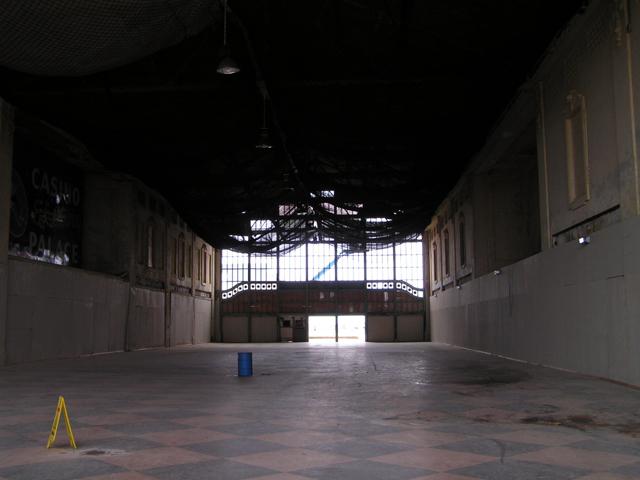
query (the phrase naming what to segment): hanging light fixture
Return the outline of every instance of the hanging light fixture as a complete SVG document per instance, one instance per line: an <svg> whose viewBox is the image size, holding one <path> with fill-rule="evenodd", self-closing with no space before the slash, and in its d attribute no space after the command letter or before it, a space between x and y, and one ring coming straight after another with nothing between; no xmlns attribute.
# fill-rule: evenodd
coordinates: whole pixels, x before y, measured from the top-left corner
<svg viewBox="0 0 640 480"><path fill-rule="evenodd" d="M216 70L218 73L225 74L232 74L237 73L241 70L236 63L230 58L230 54L229 49L227 45L227 0L224 0L223 40L223 45L220 49L219 53L222 58Z"/></svg>
<svg viewBox="0 0 640 480"><path fill-rule="evenodd" d="M271 143L270 143L268 134L268 130L266 126L266 92L263 92L263 124L261 128L261 132L259 141L256 145L256 148L267 149L271 149L272 147Z"/></svg>

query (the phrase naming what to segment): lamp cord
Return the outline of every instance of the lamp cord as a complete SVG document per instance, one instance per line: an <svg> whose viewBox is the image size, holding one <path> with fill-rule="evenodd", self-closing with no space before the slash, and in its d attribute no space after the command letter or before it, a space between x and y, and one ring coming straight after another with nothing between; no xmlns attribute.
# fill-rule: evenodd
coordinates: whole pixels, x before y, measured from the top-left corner
<svg viewBox="0 0 640 480"><path fill-rule="evenodd" d="M224 0L224 6L223 27L223 46L227 46L227 38L226 40L227 32L227 0Z"/></svg>

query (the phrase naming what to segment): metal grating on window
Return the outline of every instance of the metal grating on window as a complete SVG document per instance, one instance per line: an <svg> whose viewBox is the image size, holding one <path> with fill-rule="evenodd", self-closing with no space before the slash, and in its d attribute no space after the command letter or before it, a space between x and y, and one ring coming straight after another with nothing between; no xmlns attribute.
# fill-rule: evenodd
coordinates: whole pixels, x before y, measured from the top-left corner
<svg viewBox="0 0 640 480"><path fill-rule="evenodd" d="M365 280L365 254L364 249L356 249L349 245L343 244L339 244L337 251L337 279L340 281L361 281Z"/></svg>
<svg viewBox="0 0 640 480"><path fill-rule="evenodd" d="M298 248L294 248L290 245L285 244L280 247L283 252L279 257L279 281L288 281L301 282L307 280L306 267L307 245L304 245Z"/></svg>
<svg viewBox="0 0 640 480"><path fill-rule="evenodd" d="M331 243L308 243L308 266L309 264L308 280L313 281L336 281L336 251L335 244Z"/></svg>
<svg viewBox="0 0 640 480"><path fill-rule="evenodd" d="M226 291L242 282L273 282L282 281L286 282L323 281L365 281L377 285L388 284L390 289L394 288L394 282L403 282L418 290L423 289L423 250L420 236L414 241L395 245L385 248L368 251L350 248L343 244L313 242L294 249L289 245L284 245L282 253L278 256L266 254L244 254L224 249L222 256L222 290Z"/></svg>
<svg viewBox="0 0 640 480"><path fill-rule="evenodd" d="M564 66L565 84L569 84L576 76L578 72L579 68L579 48L576 46L568 55L564 62Z"/></svg>
<svg viewBox="0 0 640 480"><path fill-rule="evenodd" d="M423 246L421 241L415 241L396 245L396 279L403 280L417 289L422 289L424 284L423 251Z"/></svg>
<svg viewBox="0 0 640 480"><path fill-rule="evenodd" d="M223 251L222 261L223 287L222 291L223 313L260 315L265 314L313 314L424 313L423 264L423 248L421 235L416 234L408 242L395 244L382 248L378 245L338 243L334 238L324 241L319 237L311 239L304 245L282 244L278 254L245 254ZM256 221L253 225L253 235L269 225ZM373 219L371 224L375 224L378 219Z"/></svg>
<svg viewBox="0 0 640 480"><path fill-rule="evenodd" d="M587 32L587 46L589 59L596 55L599 50L605 43L607 35L607 27L603 15L599 15L595 20Z"/></svg>
<svg viewBox="0 0 640 480"><path fill-rule="evenodd" d="M553 102L557 99L559 91L559 86L558 77L557 73L553 73L555 74L550 75L544 85L545 86L545 90L546 104L548 108Z"/></svg>
<svg viewBox="0 0 640 480"><path fill-rule="evenodd" d="M249 255L228 250L224 250L222 253L222 274L221 278L222 284L222 290L228 290L240 283L248 281L249 269Z"/></svg>
<svg viewBox="0 0 640 480"><path fill-rule="evenodd" d="M257 254L252 254L250 258L251 272L251 282L273 282L277 281L277 258L271 255Z"/></svg>
<svg viewBox="0 0 640 480"><path fill-rule="evenodd" d="M394 250L393 245L385 248L374 250L367 252L366 259L366 278L368 281L387 280L394 281Z"/></svg>

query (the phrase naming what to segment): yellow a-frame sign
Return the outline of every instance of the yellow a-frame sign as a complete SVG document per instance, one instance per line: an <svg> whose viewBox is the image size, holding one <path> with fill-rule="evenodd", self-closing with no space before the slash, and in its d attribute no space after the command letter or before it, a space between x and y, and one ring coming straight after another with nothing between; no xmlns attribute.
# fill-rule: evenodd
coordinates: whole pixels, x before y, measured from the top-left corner
<svg viewBox="0 0 640 480"><path fill-rule="evenodd" d="M47 445L47 449L49 449L50 445L55 441L61 413L63 413L66 427L71 446L77 449L76 445L71 428L69 419L64 399L62 396L60 396L51 432Z"/></svg>

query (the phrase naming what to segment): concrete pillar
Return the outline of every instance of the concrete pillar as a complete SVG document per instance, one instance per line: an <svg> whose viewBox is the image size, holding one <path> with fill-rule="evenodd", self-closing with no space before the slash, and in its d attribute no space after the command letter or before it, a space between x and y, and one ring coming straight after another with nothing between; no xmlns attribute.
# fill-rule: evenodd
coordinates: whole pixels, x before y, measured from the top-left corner
<svg viewBox="0 0 640 480"><path fill-rule="evenodd" d="M196 291L195 284L196 277L195 272L196 271L194 262L195 258L196 238L196 234L192 231L191 237L191 241L190 256L189 261L191 266L189 270L191 283L190 289L191 295L192 312L190 330L190 336L191 344L196 344L195 336L196 330L196 302L195 295Z"/></svg>
<svg viewBox="0 0 640 480"><path fill-rule="evenodd" d="M536 91L537 93L537 107L536 120L537 142L538 175L539 181L540 224L541 236L541 249L544 251L550 249L552 245L550 226L548 173L546 139L546 124L544 104L545 95L543 82L538 82Z"/></svg>
<svg viewBox="0 0 640 480"><path fill-rule="evenodd" d="M212 302L213 300L212 309L212 342L220 342L222 337L221 328L221 290L222 282L221 284L222 262L222 251L219 249L214 249L214 270L212 286Z"/></svg>
<svg viewBox="0 0 640 480"><path fill-rule="evenodd" d="M6 341L7 317L8 260L11 192L11 185L13 154L13 139L15 112L13 107L0 97L0 366L6 364Z"/></svg>
<svg viewBox="0 0 640 480"><path fill-rule="evenodd" d="M633 24L635 28L631 32L627 32L627 2L617 2L614 11L614 20L616 27L613 42L613 73L617 140L620 189L621 193L620 204L622 220L640 214L640 183L637 148L638 140L637 122L640 121L635 110L634 99L640 93L633 80L633 67L640 67L640 53L637 46L632 43L636 35L637 24ZM638 6L631 11L637 12ZM634 14L636 22L638 16Z"/></svg>
<svg viewBox="0 0 640 480"><path fill-rule="evenodd" d="M474 277L477 278L486 274L493 270L493 266L495 262L495 227L493 207L493 193L486 174L473 177L473 253Z"/></svg>
<svg viewBox="0 0 640 480"><path fill-rule="evenodd" d="M135 297L136 293L134 289L136 285L137 264L136 260L137 254L137 242L139 214L135 189L134 190L131 183L128 190L128 196L129 208L131 212L129 227L129 300L125 330L125 341L124 350L128 352L136 349L135 339L133 337L134 331L133 324L136 320Z"/></svg>
<svg viewBox="0 0 640 480"><path fill-rule="evenodd" d="M164 233L163 231L165 248L164 255L164 263L165 267L164 271L165 275L164 280L164 297L165 301L164 320L164 347L170 347L171 310L171 284L172 250L171 221L171 209L170 207L166 209L164 221Z"/></svg>

